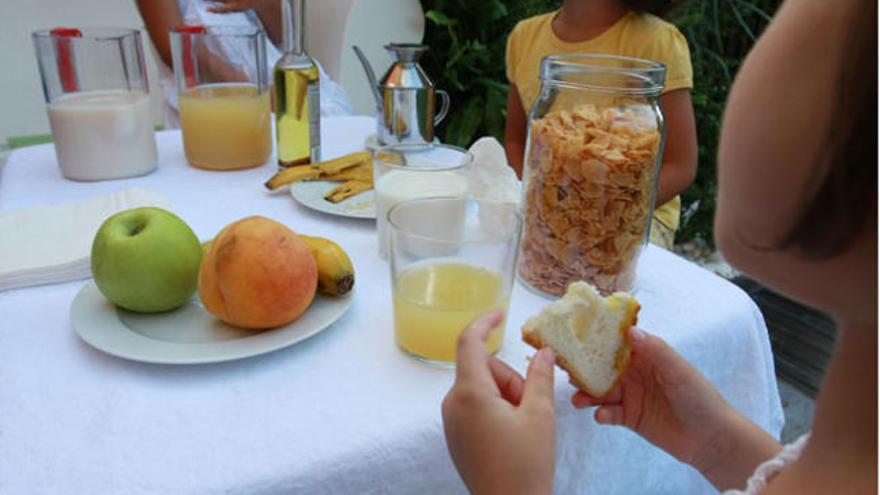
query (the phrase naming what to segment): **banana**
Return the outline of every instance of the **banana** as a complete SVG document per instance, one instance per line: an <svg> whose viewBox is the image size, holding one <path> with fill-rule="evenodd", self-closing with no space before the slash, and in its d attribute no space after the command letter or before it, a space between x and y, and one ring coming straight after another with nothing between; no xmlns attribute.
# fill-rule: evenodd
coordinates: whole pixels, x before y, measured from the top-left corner
<svg viewBox="0 0 880 495"><path fill-rule="evenodd" d="M310 165L299 165L284 169L276 173L264 184L267 189L271 190L275 190L285 185L300 181L319 177L322 174L320 170Z"/></svg>
<svg viewBox="0 0 880 495"><path fill-rule="evenodd" d="M368 151L362 151L348 154L338 158L310 164L293 166L279 171L263 184L266 188L273 191L285 185L304 180L319 180L327 176L332 176L359 166L364 167L369 167L371 181L372 167L371 163L372 153Z"/></svg>
<svg viewBox="0 0 880 495"><path fill-rule="evenodd" d="M325 194L324 199L332 203L338 203L343 200L370 189L373 187L372 181L368 182L356 180L349 180L332 189Z"/></svg>
<svg viewBox="0 0 880 495"><path fill-rule="evenodd" d="M308 246L316 262L318 270L318 288L322 293L333 296L343 296L352 290L355 280L354 269L350 259L344 250L332 240L321 237L299 235Z"/></svg>
<svg viewBox="0 0 880 495"><path fill-rule="evenodd" d="M341 157L312 164L312 166L319 169L322 174L334 174L355 166L363 162L371 161L372 157L372 153L369 151L363 151L359 152L350 153Z"/></svg>

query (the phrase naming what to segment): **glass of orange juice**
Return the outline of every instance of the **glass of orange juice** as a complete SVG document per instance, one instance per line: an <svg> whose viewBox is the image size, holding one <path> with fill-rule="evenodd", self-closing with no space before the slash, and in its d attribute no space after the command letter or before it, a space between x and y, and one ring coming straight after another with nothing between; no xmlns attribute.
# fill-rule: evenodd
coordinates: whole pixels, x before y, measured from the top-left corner
<svg viewBox="0 0 880 495"><path fill-rule="evenodd" d="M185 154L188 162L195 167L214 170L229 170L253 167L265 163L272 149L270 94L268 90L268 77L264 31L259 29L243 26L179 26L171 31L172 52L178 92L178 106Z"/></svg>
<svg viewBox="0 0 880 495"><path fill-rule="evenodd" d="M507 311L514 277L522 219L515 206L505 203L454 197L436 197L404 201L391 208L387 215L390 232L389 250L392 280L395 341L403 351L421 361L446 366L454 365L457 336L473 319L492 309ZM488 351L493 354L501 348L506 320L489 337Z"/></svg>

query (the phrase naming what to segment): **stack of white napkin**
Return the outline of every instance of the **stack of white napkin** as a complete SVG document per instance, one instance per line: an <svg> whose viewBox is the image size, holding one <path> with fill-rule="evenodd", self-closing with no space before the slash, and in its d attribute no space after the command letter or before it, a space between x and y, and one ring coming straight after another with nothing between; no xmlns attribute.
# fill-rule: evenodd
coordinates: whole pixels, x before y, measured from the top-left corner
<svg viewBox="0 0 880 495"><path fill-rule="evenodd" d="M517 178L513 169L509 167L503 147L494 137L483 137L474 143L469 150L474 157L473 172L471 176L470 189L471 196L477 199L496 201L518 205L520 200L520 182Z"/></svg>
<svg viewBox="0 0 880 495"><path fill-rule="evenodd" d="M0 291L10 289L44 284L57 283L90 277L90 254L92 241L98 229L105 219L115 213L126 209L145 206L155 206L170 210L171 204L167 198L143 188L132 187L107 195L71 204L40 207L0 213Z"/></svg>

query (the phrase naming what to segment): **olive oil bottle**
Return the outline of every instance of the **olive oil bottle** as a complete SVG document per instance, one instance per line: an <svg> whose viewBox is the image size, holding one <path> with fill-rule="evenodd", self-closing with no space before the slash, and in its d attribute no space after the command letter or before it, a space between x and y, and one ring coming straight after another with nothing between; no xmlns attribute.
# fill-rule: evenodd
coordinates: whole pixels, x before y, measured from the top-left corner
<svg viewBox="0 0 880 495"><path fill-rule="evenodd" d="M320 161L320 129L319 72L317 65L305 52L305 11L304 0L282 0L283 32L285 53L274 67L274 84L276 100L276 126L278 163L280 167L287 167Z"/></svg>

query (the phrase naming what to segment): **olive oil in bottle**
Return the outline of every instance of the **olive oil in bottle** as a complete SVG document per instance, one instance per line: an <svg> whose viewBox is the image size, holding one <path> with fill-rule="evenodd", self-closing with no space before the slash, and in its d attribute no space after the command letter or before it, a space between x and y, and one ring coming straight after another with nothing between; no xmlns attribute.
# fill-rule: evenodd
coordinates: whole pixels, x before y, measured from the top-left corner
<svg viewBox="0 0 880 495"><path fill-rule="evenodd" d="M319 73L317 65L305 52L305 23L304 0L282 0L284 44L285 52L274 68L274 82L276 97L276 118L277 154L279 166L287 167L320 161L320 130Z"/></svg>

